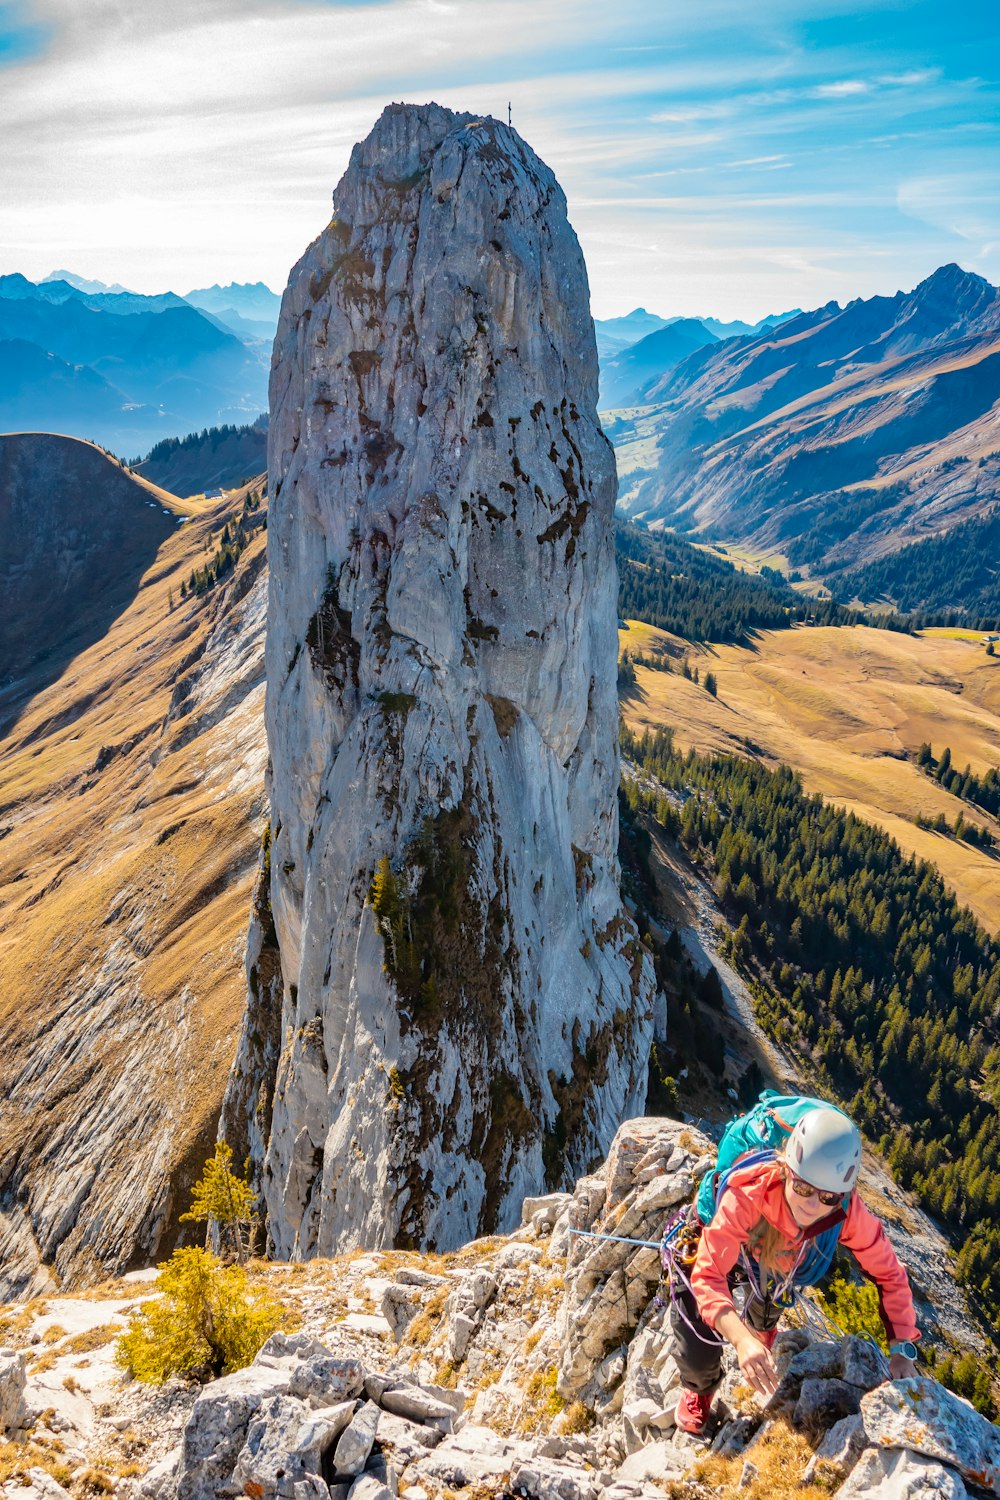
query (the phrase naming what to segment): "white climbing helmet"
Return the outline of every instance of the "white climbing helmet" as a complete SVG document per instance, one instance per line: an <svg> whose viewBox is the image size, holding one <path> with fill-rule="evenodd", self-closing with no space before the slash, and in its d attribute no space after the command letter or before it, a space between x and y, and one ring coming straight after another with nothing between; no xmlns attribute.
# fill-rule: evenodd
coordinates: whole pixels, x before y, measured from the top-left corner
<svg viewBox="0 0 1000 1500"><path fill-rule="evenodd" d="M805 1182L819 1191L848 1193L856 1187L861 1158L861 1139L858 1129L850 1119L839 1110L829 1105L809 1110L794 1126L785 1147L785 1157L792 1171Z"/></svg>

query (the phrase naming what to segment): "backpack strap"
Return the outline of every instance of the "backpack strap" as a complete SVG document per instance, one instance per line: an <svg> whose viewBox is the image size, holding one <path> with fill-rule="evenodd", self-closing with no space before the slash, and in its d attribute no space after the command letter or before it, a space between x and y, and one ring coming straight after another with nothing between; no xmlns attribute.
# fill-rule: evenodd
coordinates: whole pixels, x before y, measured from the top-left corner
<svg viewBox="0 0 1000 1500"><path fill-rule="evenodd" d="M769 1164L775 1160L777 1153L773 1148L762 1148L757 1151L748 1153L738 1158L722 1171L709 1174L709 1193L704 1193L704 1185L697 1198L699 1216L704 1224L709 1223L716 1209L733 1173L746 1167ZM710 1211L707 1218L704 1212L710 1205Z"/></svg>

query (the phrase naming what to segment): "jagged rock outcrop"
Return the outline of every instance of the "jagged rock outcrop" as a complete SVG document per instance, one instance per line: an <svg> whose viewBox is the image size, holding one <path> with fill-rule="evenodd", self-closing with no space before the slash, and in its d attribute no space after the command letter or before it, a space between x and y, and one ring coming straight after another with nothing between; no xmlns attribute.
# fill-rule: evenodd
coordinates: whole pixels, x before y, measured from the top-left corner
<svg viewBox="0 0 1000 1500"><path fill-rule="evenodd" d="M272 760L272 840L250 938L248 1018L223 1117L227 1137L252 1155L278 1255L393 1243L449 1245L512 1222L526 1193L560 1186L605 1151L621 1118L642 1106L650 1036L653 978L617 889L614 458L596 420L597 364L583 259L553 174L508 126L439 108L392 105L353 153L328 227L290 274L275 345L271 390L267 728Z"/></svg>
<svg viewBox="0 0 1000 1500"><path fill-rule="evenodd" d="M201 1387L174 1380L155 1388L124 1380L113 1364L113 1343L143 1288L137 1272L97 1301L53 1296L5 1324L4 1337L19 1347L0 1356L0 1432L6 1426L18 1484L7 1485L11 1500L65 1500L68 1491L117 1495L123 1500L208 1500L241 1494L256 1500L425 1500L441 1495L519 1494L535 1500L662 1500L664 1488L693 1500L718 1500L747 1493L755 1500L798 1487L848 1500L908 1500L1000 1494L1000 1430L929 1378L884 1383L885 1359L865 1338L816 1335L808 1325L783 1330L774 1345L781 1386L767 1402L751 1395L729 1350L709 1448L674 1427L677 1378L662 1299L640 1296L642 1238L652 1199L683 1198L700 1168L704 1137L672 1120L628 1120L617 1134L607 1161L567 1193L525 1201L520 1228L442 1257L395 1251L253 1268L302 1324L298 1332L274 1334L249 1366ZM593 1378L567 1401L556 1388L556 1363L575 1371L591 1363L595 1346L609 1349ZM631 1284L626 1309L615 1325L604 1291L618 1276ZM584 1270L596 1249L607 1257L601 1267ZM583 1224L618 1237L595 1241ZM585 1276L597 1282L586 1309Z"/></svg>

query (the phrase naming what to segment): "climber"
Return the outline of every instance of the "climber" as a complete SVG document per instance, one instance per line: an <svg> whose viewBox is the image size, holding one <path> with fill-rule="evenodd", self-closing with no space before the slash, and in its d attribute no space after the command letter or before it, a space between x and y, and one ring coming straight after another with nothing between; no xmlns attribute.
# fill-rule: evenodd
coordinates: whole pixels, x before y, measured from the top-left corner
<svg viewBox="0 0 1000 1500"><path fill-rule="evenodd" d="M856 1126L840 1110L813 1100L789 1101L808 1107L775 1149L756 1150L704 1181L697 1202L688 1209L672 1248L670 1314L675 1356L683 1387L675 1414L677 1427L697 1435L708 1427L714 1393L721 1380L723 1341L732 1343L745 1381L765 1398L776 1391L779 1379L771 1353L782 1311L791 1303L794 1286L812 1283L829 1268L837 1242L850 1252L879 1289L881 1313L889 1341L891 1377L897 1379L916 1374L914 1339L919 1338L908 1279L878 1219L863 1204L856 1190L862 1143ZM731 1290L742 1281L747 1286L743 1316L736 1309ZM773 1096L764 1095L755 1112L770 1107Z"/></svg>

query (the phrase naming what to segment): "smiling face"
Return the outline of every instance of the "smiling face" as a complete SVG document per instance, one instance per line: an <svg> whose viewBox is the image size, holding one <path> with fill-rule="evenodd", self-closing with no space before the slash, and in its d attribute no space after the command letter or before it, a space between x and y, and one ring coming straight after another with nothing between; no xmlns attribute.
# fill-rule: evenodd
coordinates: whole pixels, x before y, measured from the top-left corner
<svg viewBox="0 0 1000 1500"><path fill-rule="evenodd" d="M800 1228L808 1228L834 1211L843 1200L838 1197L834 1203L823 1203L815 1189L806 1197L795 1191L795 1184L806 1186L801 1178L797 1178L786 1166L785 1173L784 1196L793 1218Z"/></svg>
<svg viewBox="0 0 1000 1500"><path fill-rule="evenodd" d="M807 1228L829 1213L830 1209L820 1203L818 1196L814 1195L807 1198L800 1196L793 1191L791 1174L787 1174L785 1182L784 1193L786 1203L797 1225L802 1228Z"/></svg>

